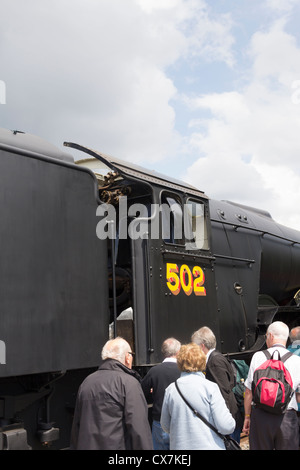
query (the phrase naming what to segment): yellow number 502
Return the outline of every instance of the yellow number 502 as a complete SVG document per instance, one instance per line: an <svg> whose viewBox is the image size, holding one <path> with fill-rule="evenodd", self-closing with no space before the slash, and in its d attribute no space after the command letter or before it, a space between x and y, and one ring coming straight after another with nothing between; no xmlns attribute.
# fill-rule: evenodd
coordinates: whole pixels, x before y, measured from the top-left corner
<svg viewBox="0 0 300 470"><path fill-rule="evenodd" d="M192 273L188 266L184 264L179 268L177 264L173 263L166 263L166 273L167 285L169 289L173 295L178 295L181 289L181 287L185 294L189 296L193 291L196 296L206 296L206 290L204 286L205 279L205 275L201 267L195 265L192 269Z"/></svg>

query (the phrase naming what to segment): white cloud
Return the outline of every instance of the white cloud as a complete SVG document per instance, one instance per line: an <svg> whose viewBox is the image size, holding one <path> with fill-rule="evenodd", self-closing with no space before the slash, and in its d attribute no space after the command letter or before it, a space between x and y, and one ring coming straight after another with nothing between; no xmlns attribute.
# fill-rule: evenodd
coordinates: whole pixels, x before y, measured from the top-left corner
<svg viewBox="0 0 300 470"><path fill-rule="evenodd" d="M281 13L290 12L293 8L293 7L299 3L299 0L266 0L266 7L274 10Z"/></svg>
<svg viewBox="0 0 300 470"><path fill-rule="evenodd" d="M191 57L202 57L209 61L218 61L225 62L228 66L232 66L234 63L234 57L232 52L232 48L235 41L231 31L232 24L230 15L226 14L219 16L217 20L211 19L209 17L208 12L204 11L202 15L202 21L198 22L198 17L190 42L190 48L193 52Z"/></svg>
<svg viewBox="0 0 300 470"><path fill-rule="evenodd" d="M178 56L184 36L170 22L159 36L155 30L154 25L133 0L69 1L4 1L0 21L1 31L0 35L1 75L7 86L7 105L4 110L7 126L38 134L58 143L68 139L95 147L106 152L133 159L148 158L153 155L160 159L168 144L177 135L173 132L174 122L174 112L169 102L176 92L175 87L164 71L165 67Z"/></svg>
<svg viewBox="0 0 300 470"><path fill-rule="evenodd" d="M258 80L272 80L277 81L277 86L281 85L290 87L293 80L300 78L300 51L295 37L284 30L286 22L283 18L274 23L268 32L258 32L253 35L251 43L251 48L250 52L253 59L253 79Z"/></svg>
<svg viewBox="0 0 300 470"><path fill-rule="evenodd" d="M174 129L175 116L171 101L176 96L177 90L167 73L167 68L181 57L200 54L230 61L230 41L224 41L228 37L228 27L223 17L220 22L210 18L205 1L193 0L152 1L148 0L44 0L40 2L33 0L2 0L0 23L0 42L1 78L7 84L7 104L4 111L3 127L15 128L40 135L57 144L67 140L72 140L120 157L147 162L161 159L173 153L178 141L178 134Z"/></svg>
<svg viewBox="0 0 300 470"><path fill-rule="evenodd" d="M190 141L191 148L198 151L201 156L187 171L185 178L190 182L205 189L208 195L217 199L229 199L268 210L278 222L300 228L300 217L298 213L300 178L300 165L299 161L300 149L299 133L300 129L300 106L297 91L297 80L300 76L300 50L294 37L284 30L285 22L277 20L268 31L254 33L249 50L252 61L246 85L239 91L206 95L190 100L190 104L200 110L210 110L211 117L194 122L195 126Z"/></svg>

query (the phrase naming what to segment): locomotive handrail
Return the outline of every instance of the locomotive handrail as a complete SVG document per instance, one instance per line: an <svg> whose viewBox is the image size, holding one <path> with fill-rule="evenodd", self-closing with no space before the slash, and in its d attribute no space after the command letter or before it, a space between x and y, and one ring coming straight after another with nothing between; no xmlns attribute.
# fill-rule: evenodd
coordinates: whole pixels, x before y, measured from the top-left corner
<svg viewBox="0 0 300 470"><path fill-rule="evenodd" d="M283 236L282 236L266 231L260 229L242 225L239 225L235 223L231 222L223 221L212 218L211 217L211 222L214 222L222 224L231 225L236 230L239 228L243 228L243 229L256 232L261 233L262 236L267 235L272 236L279 239L284 240L291 243L293 245L298 244L299 246L300 242Z"/></svg>
<svg viewBox="0 0 300 470"><path fill-rule="evenodd" d="M162 250L162 254L165 255L176 256L182 258L188 257L191 258L196 259L194 258L199 258L212 261L216 261L216 258L230 259L230 260L248 263L249 264L254 264L255 260L251 259L234 257L232 256L215 254L212 256L210 256L202 254L186 253L177 251L169 250Z"/></svg>
<svg viewBox="0 0 300 470"><path fill-rule="evenodd" d="M219 258L225 259L229 259L235 261L244 262L250 264L254 264L255 262L255 260L248 259L244 258L240 258L231 256L225 255L214 254L214 257Z"/></svg>
<svg viewBox="0 0 300 470"><path fill-rule="evenodd" d="M208 260L213 261L215 261L215 257L214 256L210 256L198 253L188 253L181 251L168 250L166 249L161 251L163 255L177 256L181 258L186 258L184 257L193 258L199 258Z"/></svg>

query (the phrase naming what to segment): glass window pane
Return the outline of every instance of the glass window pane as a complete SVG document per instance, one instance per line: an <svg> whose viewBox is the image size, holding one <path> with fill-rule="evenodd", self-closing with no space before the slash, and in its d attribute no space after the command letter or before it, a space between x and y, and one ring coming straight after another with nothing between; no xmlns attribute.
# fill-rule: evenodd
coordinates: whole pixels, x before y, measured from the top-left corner
<svg viewBox="0 0 300 470"><path fill-rule="evenodd" d="M183 213L180 201L168 195L163 195L161 200L162 228L162 237L165 242L170 243L175 243L183 244L183 232L182 228L183 222Z"/></svg>
<svg viewBox="0 0 300 470"><path fill-rule="evenodd" d="M201 249L206 250L209 248L207 232L207 226L205 214L205 207L204 203L195 201L189 200L185 207L185 229L186 247L189 249Z"/></svg>

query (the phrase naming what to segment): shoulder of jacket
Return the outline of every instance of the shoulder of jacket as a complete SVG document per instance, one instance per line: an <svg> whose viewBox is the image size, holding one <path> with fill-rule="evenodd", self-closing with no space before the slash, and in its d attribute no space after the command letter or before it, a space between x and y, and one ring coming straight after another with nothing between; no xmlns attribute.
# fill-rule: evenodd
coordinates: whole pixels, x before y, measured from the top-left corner
<svg viewBox="0 0 300 470"><path fill-rule="evenodd" d="M230 365L230 362L228 358L220 352L216 350L214 350L209 356L208 362L210 361L213 363L225 363Z"/></svg>

